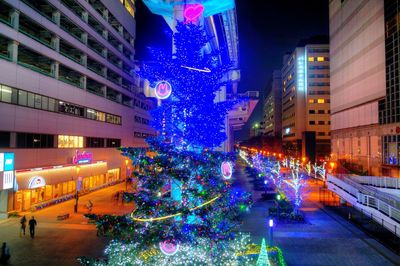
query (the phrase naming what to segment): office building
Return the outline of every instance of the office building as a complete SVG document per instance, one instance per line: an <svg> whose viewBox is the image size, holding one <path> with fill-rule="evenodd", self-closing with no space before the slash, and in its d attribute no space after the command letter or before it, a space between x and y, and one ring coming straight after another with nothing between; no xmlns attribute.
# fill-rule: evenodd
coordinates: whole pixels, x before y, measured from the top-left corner
<svg viewBox="0 0 400 266"><path fill-rule="evenodd" d="M301 42L297 48L291 53L284 56L282 72L282 131L283 149L290 155L306 157L313 161L330 155L330 95L329 72L329 44L314 44L322 42L320 38Z"/></svg>
<svg viewBox="0 0 400 266"><path fill-rule="evenodd" d="M397 20L398 1L378 1L374 0L364 1L359 0L351 1L330 0L329 10L330 16L331 79L332 141L332 155L344 165L358 172L368 172L373 175L398 175L398 136L400 131L399 116L399 103L398 74L395 70L398 65L398 46L396 42L399 28Z"/></svg>
<svg viewBox="0 0 400 266"><path fill-rule="evenodd" d="M134 2L130 0L117 1L95 0L39 0L33 1L11 0L1 0L0 5L0 140L0 154L14 154L13 161L8 160L14 167L14 182L11 188L0 191L0 211L3 218L8 211L16 210L20 211L47 206L73 197L77 188L83 193L111 184L125 178L130 171L129 164L116 148L123 146L145 146L144 138L155 133L148 125L150 120L148 110L152 104L140 91L133 72L135 29Z"/></svg>
<svg viewBox="0 0 400 266"><path fill-rule="evenodd" d="M281 137L282 131L282 78L280 69L273 71L271 88L264 102L263 111L263 124L264 128L263 131L264 135L270 136Z"/></svg>

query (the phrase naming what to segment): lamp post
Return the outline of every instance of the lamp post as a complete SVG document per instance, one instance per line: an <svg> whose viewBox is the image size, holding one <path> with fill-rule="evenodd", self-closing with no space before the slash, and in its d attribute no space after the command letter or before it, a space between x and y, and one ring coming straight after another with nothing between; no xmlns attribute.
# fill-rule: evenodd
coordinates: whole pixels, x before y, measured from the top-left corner
<svg viewBox="0 0 400 266"><path fill-rule="evenodd" d="M254 138L256 135L257 129L259 128L259 124L257 123L253 125L254 133Z"/></svg>
<svg viewBox="0 0 400 266"><path fill-rule="evenodd" d="M78 183L80 168L80 166L77 166L76 169L76 189L75 200L76 200L74 208L74 212L77 213L78 209L78 202L79 198L78 191Z"/></svg>
<svg viewBox="0 0 400 266"><path fill-rule="evenodd" d="M274 222L272 218L270 218L268 223L269 229L269 244L271 248L273 245L273 230Z"/></svg>
<svg viewBox="0 0 400 266"><path fill-rule="evenodd" d="M125 190L127 191L127 187L128 175L128 165L129 161L127 158L125 161L126 171L126 175L125 182L126 186Z"/></svg>

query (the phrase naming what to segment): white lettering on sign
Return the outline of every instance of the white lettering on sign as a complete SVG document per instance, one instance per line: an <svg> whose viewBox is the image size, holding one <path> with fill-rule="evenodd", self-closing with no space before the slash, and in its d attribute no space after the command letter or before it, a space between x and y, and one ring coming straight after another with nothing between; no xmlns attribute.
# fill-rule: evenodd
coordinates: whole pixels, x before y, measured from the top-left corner
<svg viewBox="0 0 400 266"><path fill-rule="evenodd" d="M14 180L14 171L5 171L3 174L3 189L9 189L13 188Z"/></svg>

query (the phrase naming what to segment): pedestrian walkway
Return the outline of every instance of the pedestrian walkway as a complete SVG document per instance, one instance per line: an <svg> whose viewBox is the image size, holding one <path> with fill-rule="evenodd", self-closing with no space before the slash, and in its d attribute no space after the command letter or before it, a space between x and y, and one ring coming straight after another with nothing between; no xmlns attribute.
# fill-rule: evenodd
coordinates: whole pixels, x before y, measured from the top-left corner
<svg viewBox="0 0 400 266"><path fill-rule="evenodd" d="M382 245L342 218L325 210L322 205L318 203L318 184L311 183L311 190L306 201L303 204L302 210L305 214L306 220L306 224L285 224L279 223L275 225L273 233L273 243L282 249L286 262L290 265L322 265L343 266L352 265L373 266L400 265L400 258ZM261 199L259 191L252 195L255 203L249 214L245 218L244 222L242 226L242 231L251 233L254 243L260 243L263 237L268 239L268 229L267 224L268 208L275 205L273 201L265 201ZM242 185L247 189L252 186L251 180L246 173L243 167L239 167L234 174L235 183Z"/></svg>
<svg viewBox="0 0 400 266"><path fill-rule="evenodd" d="M74 214L75 199L56 205L31 213L25 213L28 220L34 215L37 221L37 225L35 238L31 239L29 235L29 228L27 228L25 236L19 238L19 218L11 218L0 223L0 242L7 242L11 250L11 259L9 265L51 265L63 266L78 265L75 257L82 256L99 257L104 256L103 251L109 239L96 236L96 229L94 225L88 224L88 220L83 215L89 211L85 206L90 199L93 203L93 208L92 212L98 214L117 214L119 215L129 213L133 210L133 203L128 203L122 204L121 200L117 203L112 196L118 191L124 190L126 184L117 184L117 185L96 191L79 198L78 213ZM71 218L65 220L57 221L57 215L69 213Z"/></svg>

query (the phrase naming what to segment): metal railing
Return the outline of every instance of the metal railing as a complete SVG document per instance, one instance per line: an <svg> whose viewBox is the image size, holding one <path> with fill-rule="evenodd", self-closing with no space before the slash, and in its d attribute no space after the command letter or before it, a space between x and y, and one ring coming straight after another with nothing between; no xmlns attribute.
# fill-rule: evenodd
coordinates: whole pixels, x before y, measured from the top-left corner
<svg viewBox="0 0 400 266"><path fill-rule="evenodd" d="M398 178L391 177L371 176L351 176L350 178L357 182L361 184L367 185L384 188L395 189L400 189L400 179Z"/></svg>
<svg viewBox="0 0 400 266"><path fill-rule="evenodd" d="M400 236L399 227L398 223L400 222L400 203L399 198L374 188L363 185L353 180L355 176L349 176L343 175L335 176L328 174L327 182L335 186L346 193L353 198L355 197L358 204L353 204L353 206L369 216L377 222L381 224L393 233ZM379 213L374 213L366 208L361 207L366 206L379 211ZM381 218L385 216L392 220ZM383 215L379 215L380 212Z"/></svg>

